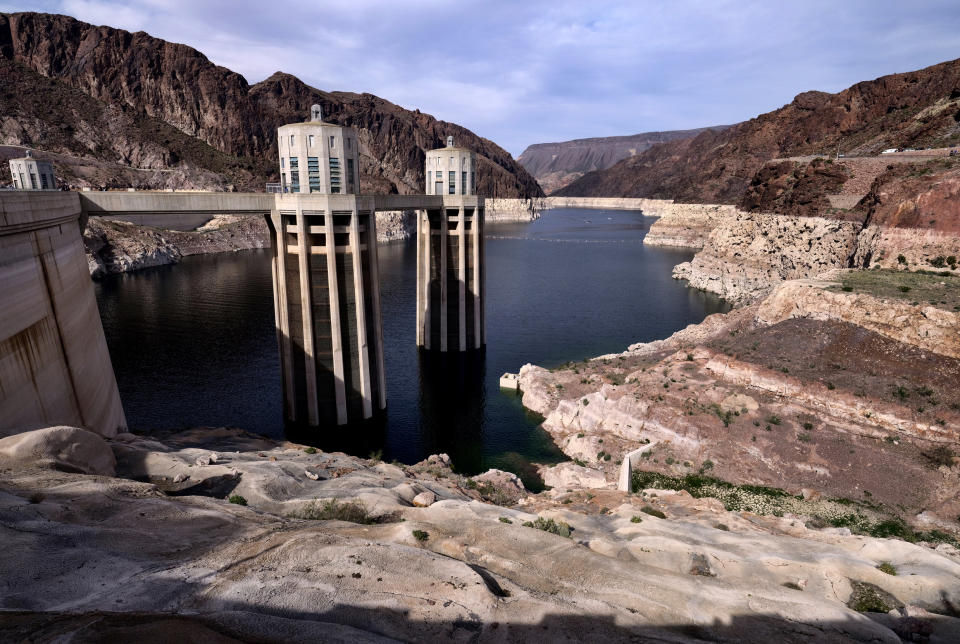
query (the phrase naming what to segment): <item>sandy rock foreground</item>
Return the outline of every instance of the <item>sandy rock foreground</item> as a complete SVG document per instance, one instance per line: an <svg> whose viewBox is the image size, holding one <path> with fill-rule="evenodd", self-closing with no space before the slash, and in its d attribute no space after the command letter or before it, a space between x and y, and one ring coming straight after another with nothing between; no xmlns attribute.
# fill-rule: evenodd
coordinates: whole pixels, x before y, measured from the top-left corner
<svg viewBox="0 0 960 644"><path fill-rule="evenodd" d="M674 642L721 641L898 642L910 636L933 642L960 641L960 618L944 616L960 604L960 556L950 548L932 549L899 541L845 535L841 529L809 530L794 516L776 518L724 511L719 503L679 493L647 491L643 497L609 490L560 490L522 497L509 509L480 500L510 498L487 480L479 483L456 475L439 455L414 466L398 466L264 440L236 430L196 430L152 440L127 434L105 444L115 458L117 477L77 473L46 456L41 435L32 442L35 458L0 456L0 640L255 641L611 641L628 640ZM331 498L362 501L361 523L310 518ZM867 599L890 613L858 613L846 604ZM573 529L569 537L522 525L539 518L562 533L566 523ZM413 499L428 492L436 497L428 507L413 507ZM877 569L883 561L896 568L896 576Z"/></svg>

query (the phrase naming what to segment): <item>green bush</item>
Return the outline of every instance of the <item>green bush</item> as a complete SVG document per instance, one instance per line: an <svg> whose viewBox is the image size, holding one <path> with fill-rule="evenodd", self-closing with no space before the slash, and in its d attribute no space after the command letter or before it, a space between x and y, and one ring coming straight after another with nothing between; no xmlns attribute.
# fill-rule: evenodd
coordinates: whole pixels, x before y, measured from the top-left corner
<svg viewBox="0 0 960 644"><path fill-rule="evenodd" d="M638 523L642 522L642 518L639 515L635 515L630 518L631 523Z"/></svg>
<svg viewBox="0 0 960 644"><path fill-rule="evenodd" d="M422 542L427 540L430 536L428 532L420 530L412 530L412 534L415 539Z"/></svg>
<svg viewBox="0 0 960 644"><path fill-rule="evenodd" d="M776 425L778 426L782 423L782 419L778 416L777 415L773 415L767 418L767 422L772 425Z"/></svg>
<svg viewBox="0 0 960 644"><path fill-rule="evenodd" d="M247 501L244 497L240 495L234 494L229 497L228 500L230 503L239 505L243 506L247 506Z"/></svg>
<svg viewBox="0 0 960 644"><path fill-rule="evenodd" d="M512 524L512 520L506 517L499 517L499 521L506 524Z"/></svg>
<svg viewBox="0 0 960 644"><path fill-rule="evenodd" d="M329 499L324 501L314 500L306 504L298 511L291 513L290 517L311 520L337 520L366 525L389 522L393 516L376 518L371 516L369 511L363 503L354 501L348 501L344 502L337 499Z"/></svg>
<svg viewBox="0 0 960 644"><path fill-rule="evenodd" d="M535 521L528 521L521 524L525 527L531 527L567 538L570 538L572 529L567 523L556 521L551 518L538 517Z"/></svg>
<svg viewBox="0 0 960 644"><path fill-rule="evenodd" d="M907 260L905 256L903 254L899 254L897 258L897 262L901 265L905 265L907 264Z"/></svg>
<svg viewBox="0 0 960 644"><path fill-rule="evenodd" d="M896 576L897 574L897 570L895 566L891 563L886 561L880 563L877 567L877 569L889 575Z"/></svg>
<svg viewBox="0 0 960 644"><path fill-rule="evenodd" d="M317 449L315 447L311 446L303 450L307 454L315 454L317 453Z"/></svg>

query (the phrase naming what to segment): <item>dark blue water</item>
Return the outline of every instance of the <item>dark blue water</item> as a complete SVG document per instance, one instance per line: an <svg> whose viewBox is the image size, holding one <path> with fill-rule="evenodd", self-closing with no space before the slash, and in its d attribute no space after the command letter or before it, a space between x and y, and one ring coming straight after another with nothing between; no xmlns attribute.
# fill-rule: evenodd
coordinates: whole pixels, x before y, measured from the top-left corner
<svg viewBox="0 0 960 644"><path fill-rule="evenodd" d="M383 245L379 250L388 402L387 420L357 450L382 449L384 458L410 463L436 452L449 452L459 471L471 473L495 466L521 472L529 461L550 463L563 457L516 398L498 389L499 376L528 362L548 367L622 349L632 343L662 338L727 306L722 301L671 279L671 267L692 257L689 251L644 247L641 242L652 220L633 211L552 210L533 223L487 225L487 351L466 358L420 354L415 345L415 243ZM97 296L128 422L137 430L229 425L278 437L284 433L268 251L188 257L182 263L104 279L97 283ZM341 431L314 437L319 446L333 446Z"/></svg>

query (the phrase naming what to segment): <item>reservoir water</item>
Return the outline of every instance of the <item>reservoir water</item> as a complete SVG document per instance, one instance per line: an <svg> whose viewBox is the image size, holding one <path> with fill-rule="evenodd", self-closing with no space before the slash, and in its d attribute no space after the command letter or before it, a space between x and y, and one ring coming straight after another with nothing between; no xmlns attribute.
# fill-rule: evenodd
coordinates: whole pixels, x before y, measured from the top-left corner
<svg viewBox="0 0 960 644"><path fill-rule="evenodd" d="M637 212L555 209L534 222L487 224L487 349L467 358L421 354L415 345L415 242L382 245L379 250L388 404L386 420L361 431L334 428L296 439L330 449L345 449L363 456L380 450L384 459L413 463L432 453L447 452L460 472L475 473L494 466L525 474L530 462L554 462L564 458L516 397L498 389L499 376L530 362L548 367L625 349L629 344L663 338L707 315L729 309L723 301L671 279L671 267L693 256L689 251L642 246L642 240L653 220ZM98 303L129 426L137 431L202 426L232 426L279 438L284 435L268 250L187 257L179 264L108 277L96 283Z"/></svg>

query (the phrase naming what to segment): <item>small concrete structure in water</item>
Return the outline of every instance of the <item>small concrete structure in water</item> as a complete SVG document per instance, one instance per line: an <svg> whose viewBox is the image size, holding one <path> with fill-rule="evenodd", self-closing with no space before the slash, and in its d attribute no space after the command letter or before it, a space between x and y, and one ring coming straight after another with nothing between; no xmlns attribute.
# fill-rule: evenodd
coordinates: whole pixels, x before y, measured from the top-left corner
<svg viewBox="0 0 960 644"><path fill-rule="evenodd" d="M275 317L282 374L284 419L290 426L334 427L371 418L387 406L376 236L376 211L417 210L417 345L432 351L471 351L484 347L483 198L475 196L475 156L471 151L449 145L426 153L427 186L424 195L359 195L359 140L351 128L322 122L319 107L314 105L309 122L281 126L278 131L281 183L279 194L225 193L0 191L0 429L31 424L73 424L110 436L127 427L83 253L82 230L88 216L101 216L154 225L191 221L199 215L229 214L266 217L271 231ZM11 172L24 172L26 184L14 173L15 186L31 186L28 165L11 162ZM34 171L55 188L52 170L35 161Z"/></svg>

